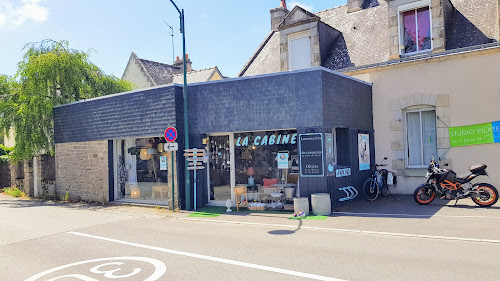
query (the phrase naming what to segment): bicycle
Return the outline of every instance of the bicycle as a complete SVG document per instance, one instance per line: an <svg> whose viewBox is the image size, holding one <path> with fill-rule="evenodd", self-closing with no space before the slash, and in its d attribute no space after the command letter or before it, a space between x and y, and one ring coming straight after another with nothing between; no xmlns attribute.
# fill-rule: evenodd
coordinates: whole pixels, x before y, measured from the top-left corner
<svg viewBox="0 0 500 281"><path fill-rule="evenodd" d="M391 172L386 169L380 169L377 167L386 166L388 165L381 163L389 158L385 157L380 164L370 165L375 167L375 171L373 175L363 183L363 192L365 196L368 200L373 201L377 198L380 193L383 196L392 195L389 189L388 181L389 173L392 178L392 183L395 188L397 183L396 179L396 175L392 172Z"/></svg>

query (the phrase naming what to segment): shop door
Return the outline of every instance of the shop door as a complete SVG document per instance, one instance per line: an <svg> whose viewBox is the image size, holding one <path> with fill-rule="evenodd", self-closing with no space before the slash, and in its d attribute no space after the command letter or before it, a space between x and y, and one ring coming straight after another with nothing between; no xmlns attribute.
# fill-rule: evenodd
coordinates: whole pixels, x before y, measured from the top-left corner
<svg viewBox="0 0 500 281"><path fill-rule="evenodd" d="M211 136L209 139L210 142L209 147L209 180L210 192L209 196L211 201L225 201L231 198L231 173L230 150L230 139L228 135L222 136Z"/></svg>

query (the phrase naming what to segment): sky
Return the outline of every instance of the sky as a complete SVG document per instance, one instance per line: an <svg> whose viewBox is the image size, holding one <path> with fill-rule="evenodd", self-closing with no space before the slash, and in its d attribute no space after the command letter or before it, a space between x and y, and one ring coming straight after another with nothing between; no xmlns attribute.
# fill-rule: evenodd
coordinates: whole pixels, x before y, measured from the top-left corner
<svg viewBox="0 0 500 281"><path fill-rule="evenodd" d="M26 44L47 39L68 41L70 48L85 51L92 51L90 60L107 74L111 74L121 78L131 53L135 52L139 58L172 64L174 50L175 56L182 56L182 36L179 32L179 14L169 0L42 0L0 0L0 74L15 75L18 63L22 60ZM235 77L270 31L270 9L279 7L281 0L253 0L249 1L227 0L174 0L178 7L185 10L186 42L186 52L191 60L193 69L201 69L217 66L224 76ZM346 4L346 0L299 0L301 1L287 1L288 10L298 5L312 12L317 12ZM169 25L173 27L174 39L174 46Z"/></svg>

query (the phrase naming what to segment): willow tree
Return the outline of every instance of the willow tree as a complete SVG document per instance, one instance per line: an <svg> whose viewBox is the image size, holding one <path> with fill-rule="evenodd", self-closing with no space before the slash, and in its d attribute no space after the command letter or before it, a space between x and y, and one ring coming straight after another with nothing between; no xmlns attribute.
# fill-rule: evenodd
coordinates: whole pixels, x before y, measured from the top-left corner
<svg viewBox="0 0 500 281"><path fill-rule="evenodd" d="M57 42L52 40L45 40L41 42L28 44L24 47L25 53L22 60L19 64L15 82L10 80L9 91L4 94L0 93L0 126L4 133L13 127L15 134L15 144L13 158L17 160L30 157L42 153L54 153L53 106L95 97L126 91L131 89L130 83L105 74L89 60L90 52L85 52L78 50L70 49L68 42L64 41Z"/></svg>

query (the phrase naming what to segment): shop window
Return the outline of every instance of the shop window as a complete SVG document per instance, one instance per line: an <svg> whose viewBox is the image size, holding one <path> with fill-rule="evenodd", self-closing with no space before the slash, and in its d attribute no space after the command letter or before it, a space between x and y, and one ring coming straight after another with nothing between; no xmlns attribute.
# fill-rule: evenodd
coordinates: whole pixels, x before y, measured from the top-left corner
<svg viewBox="0 0 500 281"><path fill-rule="evenodd" d="M278 131L269 131L238 133L234 134L235 146L235 162L236 184L248 184L265 185L270 183L285 182L296 183L298 180L299 163L297 142L298 138L296 130L282 130ZM278 156L284 155L282 160L278 164Z"/></svg>
<svg viewBox="0 0 500 281"><path fill-rule="evenodd" d="M310 42L309 31L307 31L289 35L289 40L288 44L289 48L288 53L289 51L289 70L295 70L309 68L311 67L311 49Z"/></svg>
<svg viewBox="0 0 500 281"><path fill-rule="evenodd" d="M412 109L405 112L406 145L407 167L412 168L417 168L426 167L426 164L431 160L433 155L437 158L437 141L436 118L436 114L434 108L419 108L415 109Z"/></svg>
<svg viewBox="0 0 500 281"><path fill-rule="evenodd" d="M168 185L168 172L165 168L165 163L161 164L161 160L167 163L171 161L161 157L170 157L171 153L163 152L163 146L165 142L164 138L153 137L151 138L146 138L118 140L117 150L115 156L117 160L116 176L118 185L118 198L123 199L167 201L170 188Z"/></svg>
<svg viewBox="0 0 500 281"><path fill-rule="evenodd" d="M400 38L401 54L410 54L423 52L431 50L432 39L431 26L431 12L427 1L419 1L411 4L402 6L399 8L400 12Z"/></svg>

